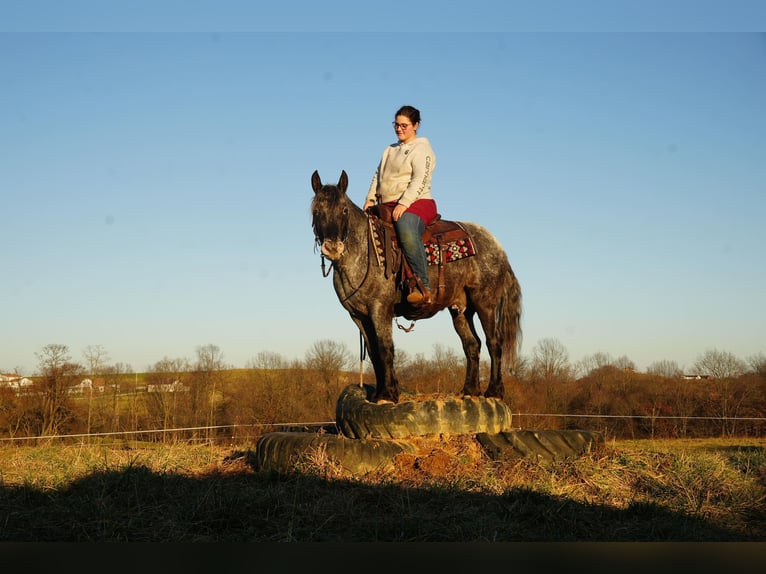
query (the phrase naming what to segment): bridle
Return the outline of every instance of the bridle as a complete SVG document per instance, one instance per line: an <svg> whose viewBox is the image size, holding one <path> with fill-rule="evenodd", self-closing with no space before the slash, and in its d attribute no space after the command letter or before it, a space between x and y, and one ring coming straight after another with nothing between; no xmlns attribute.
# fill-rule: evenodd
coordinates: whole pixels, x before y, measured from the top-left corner
<svg viewBox="0 0 766 574"><path fill-rule="evenodd" d="M321 246L325 239L319 237L317 230L316 223L312 224L315 240L314 250L316 253L317 248L320 248L322 276L327 277L332 269L333 265L332 260L328 270L325 269L325 256L321 250ZM340 241L345 244L349 233L349 219L350 219L348 206L343 208L343 212L346 217L343 236Z"/></svg>
<svg viewBox="0 0 766 574"><path fill-rule="evenodd" d="M333 260L330 260L329 269L326 265L326 256L321 251L321 243L323 242L317 235L316 227L314 227L315 243L315 250L320 245L321 266L321 270L323 277L327 277L334 268L338 269ZM345 302L358 292L366 280L370 273L372 251L368 244L367 259L367 264L364 276L358 285L352 289L350 293L343 298L340 302ZM345 217L344 233L340 241L345 244L348 238L350 226L350 211L347 205L343 210ZM369 215L365 213L368 223L368 243L372 241L369 223ZM341 257L345 254L342 252Z"/></svg>
<svg viewBox="0 0 766 574"><path fill-rule="evenodd" d="M352 289L350 293L340 300L342 304L359 291L369 276L374 249L372 233L372 224L370 215L365 211L365 216L367 220L367 238L368 242L367 259L367 264L364 276L358 285ZM327 277L334 268L337 269L333 260L330 260L329 269L326 265L326 258L320 247L321 265L321 270L323 277ZM344 212L346 216L345 227L345 232L341 241L345 244L348 237L350 225L349 226L350 214L348 208L344 208ZM413 330L416 322L412 320L408 328L398 323L398 318L395 317L394 320L398 328L408 333ZM318 236L314 226L315 244L315 249L323 243ZM361 331L360 334L360 345L364 346L361 342Z"/></svg>

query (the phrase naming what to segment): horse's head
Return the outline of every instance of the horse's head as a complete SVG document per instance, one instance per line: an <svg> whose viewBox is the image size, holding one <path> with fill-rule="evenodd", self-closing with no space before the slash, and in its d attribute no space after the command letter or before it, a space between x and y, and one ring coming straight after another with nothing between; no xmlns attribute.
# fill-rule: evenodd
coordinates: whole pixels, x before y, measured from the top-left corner
<svg viewBox="0 0 766 574"><path fill-rule="evenodd" d="M346 195L348 184L348 177L344 169L337 184L338 185L323 185L317 170L312 174L311 183L315 195L311 204L312 224L316 244L320 246L322 254L331 260L338 260L344 252L345 247L344 243L348 234L349 222L350 199Z"/></svg>

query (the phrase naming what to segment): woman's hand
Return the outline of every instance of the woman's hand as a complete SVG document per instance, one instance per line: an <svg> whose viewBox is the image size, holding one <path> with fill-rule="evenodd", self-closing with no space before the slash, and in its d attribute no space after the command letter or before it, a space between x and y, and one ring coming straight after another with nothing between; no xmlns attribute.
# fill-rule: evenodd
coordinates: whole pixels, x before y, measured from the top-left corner
<svg viewBox="0 0 766 574"><path fill-rule="evenodd" d="M393 210L392 215L394 221L398 221L399 218L406 212L408 208L407 207L400 204L397 204Z"/></svg>

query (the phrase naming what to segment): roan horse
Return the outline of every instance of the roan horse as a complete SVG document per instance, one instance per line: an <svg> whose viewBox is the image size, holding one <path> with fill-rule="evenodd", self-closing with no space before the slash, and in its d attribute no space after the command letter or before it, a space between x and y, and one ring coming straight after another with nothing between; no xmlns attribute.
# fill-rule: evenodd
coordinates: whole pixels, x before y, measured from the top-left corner
<svg viewBox="0 0 766 574"><path fill-rule="evenodd" d="M311 204L312 222L316 245L320 247L322 255L330 260L333 268L333 285L339 300L361 332L376 376L376 390L373 400L377 403L397 403L399 399L399 384L394 371L393 319L397 316L413 319L428 318L447 307L451 316L454 328L461 340L466 359L466 368L463 395L480 396L479 371L481 343L473 322L474 316L478 315L484 332L490 360L490 376L484 396L502 399L504 395L503 370L514 367L520 341L521 295L520 286L502 246L486 228L474 223L459 223L469 234L475 248L475 255L444 264L441 272L429 264L429 278L432 286L438 286L434 302L421 307L411 306L402 295L402 287L396 276L388 274L376 262L368 215L347 196L348 176L343 170L337 185L323 184L317 171L312 174L311 180L314 196Z"/></svg>

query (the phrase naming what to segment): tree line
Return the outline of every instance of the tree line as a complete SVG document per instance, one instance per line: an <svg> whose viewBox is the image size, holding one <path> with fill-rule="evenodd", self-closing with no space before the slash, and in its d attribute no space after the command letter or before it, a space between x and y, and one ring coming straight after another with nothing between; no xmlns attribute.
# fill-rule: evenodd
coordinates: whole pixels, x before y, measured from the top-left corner
<svg viewBox="0 0 766 574"><path fill-rule="evenodd" d="M263 433L284 428L333 423L338 394L350 383L375 384L370 363L352 355L346 346L328 339L316 341L301 360L290 360L268 350L256 354L242 369L226 364L222 350L213 343L197 347L194 359L164 357L144 373L135 373L128 365L110 363L108 352L100 345L86 347L81 363L73 360L67 345L49 344L36 354L39 370L24 389L0 387L0 438L109 435L131 435L137 440L163 441L188 440L254 440ZM702 353L691 369L701 377L689 380L674 361L660 360L639 373L630 358L597 353L572 364L565 347L556 339L542 339L528 356L521 356L506 377L506 398L520 428L576 428L598 430L613 438L645 438L723 436L764 436L766 429L766 359L762 353L744 360L715 348ZM463 386L464 359L451 349L435 343L431 358L397 349L396 366L404 401L408 395L456 395ZM482 380L487 381L489 365L482 361Z"/></svg>

